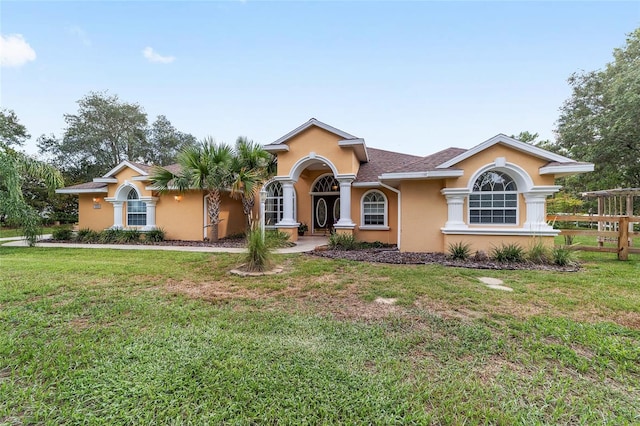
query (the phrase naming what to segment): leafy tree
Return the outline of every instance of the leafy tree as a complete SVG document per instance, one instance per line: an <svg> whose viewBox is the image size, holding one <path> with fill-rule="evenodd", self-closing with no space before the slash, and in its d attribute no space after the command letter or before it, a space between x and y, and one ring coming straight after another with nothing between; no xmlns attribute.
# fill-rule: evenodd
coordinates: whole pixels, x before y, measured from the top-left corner
<svg viewBox="0 0 640 426"><path fill-rule="evenodd" d="M7 113L3 111L0 123L0 132L2 136L0 143L0 213L9 223L21 226L30 245L34 245L40 232L41 217L35 209L26 203L23 193L23 184L28 179L36 179L42 181L51 192L63 184L63 179L59 172L54 168L13 149L10 145L15 145L26 133L26 129L20 124L12 111ZM6 117L12 117L12 120L5 120Z"/></svg>
<svg viewBox="0 0 640 426"><path fill-rule="evenodd" d="M196 145L197 141L193 135L178 131L164 115L159 115L149 129L144 160L152 164L161 165L168 165L175 162L178 153L187 147Z"/></svg>
<svg viewBox="0 0 640 426"><path fill-rule="evenodd" d="M210 233L210 241L218 241L218 230L221 201L221 193L231 187L233 182L233 172L232 168L233 150L228 144L217 144L212 138L205 138L199 145L187 147L178 154L177 162L180 166L180 171L176 174L162 167L155 167L152 171L150 181L162 192L175 188L182 193L193 188L205 191L208 197L207 210L211 226Z"/></svg>
<svg viewBox="0 0 640 426"><path fill-rule="evenodd" d="M67 125L62 144L59 145L59 153L75 164L82 163L95 163L107 169L112 168L124 160L137 161L143 161L145 150L147 117L142 108L138 104L121 102L117 95L109 96L104 93L92 92L78 101L79 109L77 114L65 114L65 121Z"/></svg>
<svg viewBox="0 0 640 426"><path fill-rule="evenodd" d="M5 147L22 146L26 140L30 138L25 126L20 123L14 111L3 108L0 111L0 144L3 144Z"/></svg>
<svg viewBox="0 0 640 426"><path fill-rule="evenodd" d="M608 63L603 70L593 71L573 74L568 81L572 89L572 96L563 104L557 126L557 146L567 151L573 158L594 163L596 168L594 173L582 175L579 179L583 189L591 190L618 187L640 187L640 27L627 36L625 47L614 49L612 62Z"/></svg>
<svg viewBox="0 0 640 426"><path fill-rule="evenodd" d="M234 175L234 179L231 193L233 197L242 199L243 211L247 220L247 228L251 226L250 219L250 215L255 204L256 189L266 181L274 173L274 157L266 151L258 144L244 137L240 137L236 140L235 153L232 165Z"/></svg>
<svg viewBox="0 0 640 426"><path fill-rule="evenodd" d="M165 116L161 115L149 127L146 113L139 104L120 101L117 95L110 96L105 93L92 92L78 101L78 113L65 115L67 127L61 140L54 135L42 135L37 142L40 153L50 158L53 164L60 168L72 184L85 182L103 174L124 160L160 165L174 164L177 153L185 147L196 143L196 139L191 135L178 131Z"/></svg>

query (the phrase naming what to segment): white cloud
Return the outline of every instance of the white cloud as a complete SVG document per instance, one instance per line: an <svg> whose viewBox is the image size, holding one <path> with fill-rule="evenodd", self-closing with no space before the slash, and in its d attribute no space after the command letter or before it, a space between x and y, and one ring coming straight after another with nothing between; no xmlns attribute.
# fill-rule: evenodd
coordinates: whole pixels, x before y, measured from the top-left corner
<svg viewBox="0 0 640 426"><path fill-rule="evenodd" d="M143 56L151 62L160 63L169 63L173 62L176 58L172 56L163 56L158 53L154 51L154 49L150 47L145 47L142 52Z"/></svg>
<svg viewBox="0 0 640 426"><path fill-rule="evenodd" d="M0 66L7 67L18 67L23 65L28 62L36 59L36 54L32 47L26 42L21 34L12 34L5 36L0 34Z"/></svg>
<svg viewBox="0 0 640 426"><path fill-rule="evenodd" d="M92 43L86 32L81 27L77 26L72 26L67 28L67 32L72 35L76 36L85 46L91 46Z"/></svg>

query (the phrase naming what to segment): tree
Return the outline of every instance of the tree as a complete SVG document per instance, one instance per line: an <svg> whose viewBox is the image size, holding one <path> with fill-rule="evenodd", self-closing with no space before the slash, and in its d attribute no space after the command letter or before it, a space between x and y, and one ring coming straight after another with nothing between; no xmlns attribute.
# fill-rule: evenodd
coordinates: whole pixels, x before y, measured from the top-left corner
<svg viewBox="0 0 640 426"><path fill-rule="evenodd" d="M77 114L65 114L66 127L63 143L59 145L60 153L71 159L75 163L89 162L98 164L107 169L112 168L124 160L137 161L144 160L146 136L147 117L143 109L138 104L121 102L117 95L109 96L104 93L92 92L78 101L79 109Z"/></svg>
<svg viewBox="0 0 640 426"><path fill-rule="evenodd" d="M232 168L233 150L228 144L217 144L212 138L205 138L199 145L187 147L178 154L177 162L180 166L180 171L175 174L165 168L157 166L152 169L150 180L155 187L162 193L174 188L181 192L193 189L203 190L208 195L207 211L211 228L210 233L210 241L218 241L218 233L219 217L221 202L221 193L231 187L233 182L233 172Z"/></svg>
<svg viewBox="0 0 640 426"><path fill-rule="evenodd" d="M0 116L4 117L0 121L0 133L2 133L2 140L0 140L0 215L4 216L9 223L18 225L22 227L28 242L31 246L35 244L40 231L41 218L37 211L26 203L23 194L23 184L28 179L39 179L51 191L63 184L63 179L59 172L54 168L17 151L10 146L26 134L26 129L18 123L17 119L12 111L7 114L3 111ZM5 120L6 116L16 118L9 121Z"/></svg>
<svg viewBox="0 0 640 426"><path fill-rule="evenodd" d="M0 144L2 144L6 147L18 146L22 146L26 140L30 138L25 126L20 123L14 111L3 108L0 111Z"/></svg>
<svg viewBox="0 0 640 426"><path fill-rule="evenodd" d="M38 139L39 152L46 156L70 178L73 183L85 182L103 174L124 160L160 165L167 165L175 162L175 157L180 150L186 146L196 144L196 139L191 135L178 131L165 116L160 115L152 125L148 126L147 115L139 104L120 101L117 95L110 96L105 93L92 92L78 101L78 113L65 115L67 127L61 140L54 135L47 136L43 135Z"/></svg>
<svg viewBox="0 0 640 426"><path fill-rule="evenodd" d="M151 164L162 165L168 165L174 163L179 152L190 146L196 145L197 141L193 135L178 131L164 115L159 115L149 129L144 159Z"/></svg>
<svg viewBox="0 0 640 426"><path fill-rule="evenodd" d="M243 206L243 212L247 220L248 229L251 225L250 220L250 215L255 204L255 197L257 187L263 184L273 173L273 163L274 157L266 151L258 144L244 137L239 137L236 141L234 159L232 165L234 176L234 180L231 193L234 198L240 198Z"/></svg>
<svg viewBox="0 0 640 426"><path fill-rule="evenodd" d="M640 105L640 27L627 36L625 47L613 49L613 62L607 64L603 70L593 71L573 74L568 81L572 89L572 96L561 106L561 114L557 124L557 146L565 150L575 159L595 163L595 173L585 174L580 177L582 189L590 190L619 187L640 187Z"/></svg>

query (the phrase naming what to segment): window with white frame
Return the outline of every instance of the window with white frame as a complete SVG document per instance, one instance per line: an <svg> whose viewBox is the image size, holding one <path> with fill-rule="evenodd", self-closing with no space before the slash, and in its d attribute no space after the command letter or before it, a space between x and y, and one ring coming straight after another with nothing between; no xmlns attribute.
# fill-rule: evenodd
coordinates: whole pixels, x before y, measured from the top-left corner
<svg viewBox="0 0 640 426"><path fill-rule="evenodd" d="M469 224L517 224L518 195L516 182L509 176L505 173L498 171L488 171L481 174L474 183L473 191L469 196Z"/></svg>
<svg viewBox="0 0 640 426"><path fill-rule="evenodd" d="M281 183L278 181L272 181L266 185L267 196L265 202L265 228L274 228L276 224L282 220L284 211L283 190ZM294 219L296 216L295 190L294 191Z"/></svg>
<svg viewBox="0 0 640 426"><path fill-rule="evenodd" d="M367 226L387 226L387 200L383 193L375 189L364 194L362 201L362 225Z"/></svg>
<svg viewBox="0 0 640 426"><path fill-rule="evenodd" d="M139 196L137 192L134 188L131 188L127 196L127 226L145 226L147 223L147 210L146 203L139 200Z"/></svg>

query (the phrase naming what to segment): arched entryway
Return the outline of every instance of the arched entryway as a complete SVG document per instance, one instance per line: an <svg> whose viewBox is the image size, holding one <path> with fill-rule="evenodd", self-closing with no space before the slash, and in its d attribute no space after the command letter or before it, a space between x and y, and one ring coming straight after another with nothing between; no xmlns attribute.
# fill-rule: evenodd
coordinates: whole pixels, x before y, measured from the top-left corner
<svg viewBox="0 0 640 426"><path fill-rule="evenodd" d="M340 187L339 183L333 174L326 174L317 178L311 188L312 208L312 234L329 233L333 230L335 224L340 218Z"/></svg>

